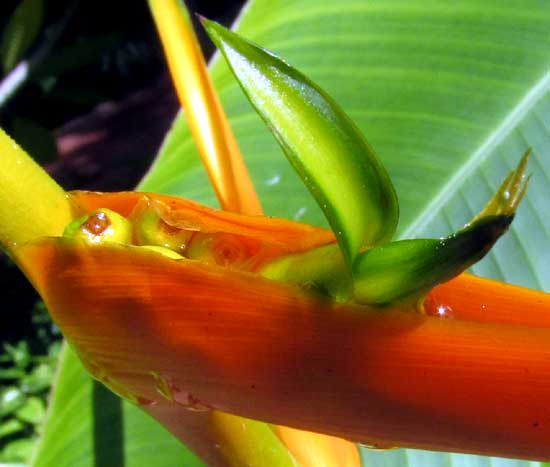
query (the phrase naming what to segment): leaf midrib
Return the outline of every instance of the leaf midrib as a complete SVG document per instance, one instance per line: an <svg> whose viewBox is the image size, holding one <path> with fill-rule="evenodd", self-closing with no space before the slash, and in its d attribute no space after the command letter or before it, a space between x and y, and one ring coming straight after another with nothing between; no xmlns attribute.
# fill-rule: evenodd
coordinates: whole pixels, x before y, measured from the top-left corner
<svg viewBox="0 0 550 467"><path fill-rule="evenodd" d="M468 158L448 180L441 187L438 192L413 221L403 228L400 238L411 238L419 235L440 212L449 201L460 189L468 179L470 175L492 155L494 151L517 126L530 111L550 89L550 72L547 71L535 84L505 118L502 122ZM522 155L518 153L518 159Z"/></svg>

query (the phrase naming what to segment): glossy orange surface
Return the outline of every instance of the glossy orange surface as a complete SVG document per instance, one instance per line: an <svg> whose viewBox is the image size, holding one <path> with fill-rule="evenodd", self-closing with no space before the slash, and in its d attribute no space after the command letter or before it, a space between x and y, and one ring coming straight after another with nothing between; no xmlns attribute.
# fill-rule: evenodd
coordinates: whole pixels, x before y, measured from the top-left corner
<svg viewBox="0 0 550 467"><path fill-rule="evenodd" d="M54 317L89 369L115 390L151 408L171 403L191 409L207 406L253 418L333 434L367 444L410 447L537 459L550 459L550 336L550 328L446 319L397 309L381 311L365 307L335 305L296 288L255 276L185 260L176 261L138 247L116 245L91 248L61 239L47 239L23 247L23 267L46 301ZM157 374L161 376L174 395L171 402L159 394Z"/></svg>

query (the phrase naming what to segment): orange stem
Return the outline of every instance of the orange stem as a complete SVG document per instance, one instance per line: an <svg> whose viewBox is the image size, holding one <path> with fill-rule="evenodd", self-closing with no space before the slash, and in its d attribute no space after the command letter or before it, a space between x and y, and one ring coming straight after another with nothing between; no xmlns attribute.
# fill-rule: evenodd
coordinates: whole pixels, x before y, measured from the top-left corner
<svg viewBox="0 0 550 467"><path fill-rule="evenodd" d="M260 215L262 211L260 203L228 122L212 83L199 45L187 12L178 0L148 0L163 47L173 81L193 135L222 209L252 215Z"/></svg>

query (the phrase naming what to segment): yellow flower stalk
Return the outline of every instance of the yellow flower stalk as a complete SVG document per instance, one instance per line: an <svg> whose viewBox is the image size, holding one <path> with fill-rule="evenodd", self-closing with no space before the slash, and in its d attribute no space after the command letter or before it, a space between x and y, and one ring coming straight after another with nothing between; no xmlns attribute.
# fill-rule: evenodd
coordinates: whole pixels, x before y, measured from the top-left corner
<svg viewBox="0 0 550 467"><path fill-rule="evenodd" d="M0 192L0 218L2 222L0 226L0 246L13 254L15 246L43 236L60 236L63 232L64 227L71 221L73 216L70 203L64 190L42 170L4 131L0 130L0 150L2 164L1 177L2 188Z"/></svg>

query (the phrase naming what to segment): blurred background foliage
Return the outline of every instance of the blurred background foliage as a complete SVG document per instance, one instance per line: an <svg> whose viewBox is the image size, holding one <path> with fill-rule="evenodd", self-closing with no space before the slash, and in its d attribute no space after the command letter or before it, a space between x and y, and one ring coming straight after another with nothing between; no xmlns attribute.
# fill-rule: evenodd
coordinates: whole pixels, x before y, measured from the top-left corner
<svg viewBox="0 0 550 467"><path fill-rule="evenodd" d="M20 0L0 2L0 125L10 134L66 188L95 189L109 191L132 189L146 171L178 109L146 1L119 0L116 8L107 8L107 3L82 0ZM0 252L0 270L3 298L0 319L0 465L25 465L44 417L61 336L33 289L9 259ZM228 25L237 16L243 0L232 0L213 2L197 0L186 2L192 10ZM213 47L200 32L205 52L211 55Z"/></svg>

